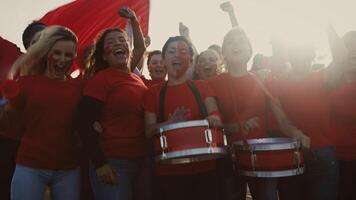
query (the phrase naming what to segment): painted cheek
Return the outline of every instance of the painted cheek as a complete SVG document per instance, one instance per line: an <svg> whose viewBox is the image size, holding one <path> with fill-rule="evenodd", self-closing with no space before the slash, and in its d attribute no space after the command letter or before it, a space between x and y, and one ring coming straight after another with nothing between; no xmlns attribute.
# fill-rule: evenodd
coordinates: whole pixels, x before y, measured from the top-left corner
<svg viewBox="0 0 356 200"><path fill-rule="evenodd" d="M108 56L109 55L113 52L113 50L111 46L106 46L104 49L104 55Z"/></svg>

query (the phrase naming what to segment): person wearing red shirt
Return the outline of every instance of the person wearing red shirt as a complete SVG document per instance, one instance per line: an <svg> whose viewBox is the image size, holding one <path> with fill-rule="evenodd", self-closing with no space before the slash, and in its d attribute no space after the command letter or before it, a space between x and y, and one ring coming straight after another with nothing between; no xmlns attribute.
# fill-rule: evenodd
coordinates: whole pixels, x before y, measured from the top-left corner
<svg viewBox="0 0 356 200"><path fill-rule="evenodd" d="M2 170L0 172L0 199L6 200L10 199L10 191L11 181L16 164L15 162L16 158L16 154L19 143L18 138L8 138L9 134L6 130L6 132L0 132L0 157L2 158L0 161L0 166L2 166ZM4 80L7 79L9 71L12 65L22 54L21 49L14 44L0 37L0 80ZM29 41L31 41L35 33L39 32L45 28L45 25L38 22L33 22L27 26L23 33L22 38L25 49L29 48ZM8 131L13 131L12 129Z"/></svg>
<svg viewBox="0 0 356 200"><path fill-rule="evenodd" d="M87 82L78 111L77 122L77 127L79 136L93 163L89 173L94 194L95 199L99 199L114 200L119 199L128 200L136 198L146 194L139 190L143 187L139 185L142 177L142 173L145 169L144 158L147 154L147 142L144 133L144 121L143 98L147 88L139 77L131 72L130 68L133 57L139 58L143 55L145 48L143 37L137 18L134 12L128 8L124 8L126 18L130 19L132 25L134 37L134 50L130 48L128 37L125 31L118 28L112 28L104 30L96 40L94 49L90 61L93 75ZM101 129L100 133L92 125L97 121L100 123Z"/></svg>
<svg viewBox="0 0 356 200"><path fill-rule="evenodd" d="M289 50L289 57L291 64L291 70L285 77L275 81L274 90L279 99L282 106L286 112L287 116L304 132L311 138L311 149L304 151L304 157L306 165L305 179L303 183L304 189L305 199L322 200L328 199L333 200L337 198L338 186L339 170L334 148L329 134L331 130L329 97L330 93L340 82L341 76L345 69L347 57L347 51L343 42L338 36L333 28L329 25L328 32L330 45L333 56L333 61L329 67L318 72L311 72L311 65L314 55L310 48L294 48Z"/></svg>
<svg viewBox="0 0 356 200"><path fill-rule="evenodd" d="M331 116L331 125L332 129L330 137L336 149L336 155L339 162L339 185L338 198L339 200L352 199L354 198L354 184L356 180L356 141L355 136L356 130L356 126L355 122L356 118L356 108L355 103L356 95L356 62L355 58L356 46L356 31L352 31L345 34L343 38L348 51L348 60L347 65L348 65L342 78L342 82L339 87L334 90L330 96Z"/></svg>
<svg viewBox="0 0 356 200"><path fill-rule="evenodd" d="M18 141L5 136L9 133L0 132L0 158L1 156L0 163L1 168L0 175L0 199L9 200L10 198L10 188L12 176L15 168L15 164L16 152L18 145ZM19 48L14 44L0 37L0 81L6 80L7 74L11 66L18 57L22 54Z"/></svg>
<svg viewBox="0 0 356 200"><path fill-rule="evenodd" d="M182 121L203 119L206 117L212 127L220 126L221 123L214 97L212 92L206 82L200 81L193 81L187 80L186 72L192 62L193 52L192 48L187 40L183 36L170 37L163 47L162 52L163 61L168 73L168 81L152 87L147 91L145 98L145 113L146 135L151 138L158 127L164 125ZM215 160L211 161L205 161L193 163L172 165L156 164L156 172L155 199L218 199L217 194ZM189 84L194 85L201 98L202 103L197 101ZM206 107L206 113L200 113L199 105ZM162 103L160 99L161 90L165 90L165 95ZM163 103L163 112L160 108Z"/></svg>
<svg viewBox="0 0 356 200"><path fill-rule="evenodd" d="M270 137L267 134L267 122L268 111L271 111L277 122L279 128L284 135L295 138L301 141L303 146L309 147L309 138L306 136L290 122L277 102L257 78L247 70L247 64L251 57L252 53L252 47L246 35L242 29L237 27L228 32L225 36L222 47L222 52L225 59L228 72L211 78L207 80L216 93L216 97L221 114L225 129L229 136L229 144L244 138L251 139ZM246 178L251 192L254 199L274 199L278 198L276 184L276 179L270 178ZM237 184L243 181L241 176L236 175L236 180ZM243 191L241 191L240 198L243 199Z"/></svg>
<svg viewBox="0 0 356 200"><path fill-rule="evenodd" d="M211 77L222 73L224 69L223 62L220 58L220 57L216 51L209 49L207 49L199 54L196 59L195 72L195 74L199 80L206 80Z"/></svg>
<svg viewBox="0 0 356 200"><path fill-rule="evenodd" d="M21 127L21 142L18 150L16 162L16 168L13 176L11 188L11 198L15 200L26 199L39 199L43 198L45 187L51 183L52 196L57 199L79 199L79 170L76 162L75 153L75 138L73 126L73 122L76 110L81 96L82 86L81 82L67 77L66 73L71 65L76 55L76 49L77 39L74 33L65 27L57 26L47 28L43 32L43 36L38 42L31 46L19 64L22 66L34 65L30 68L37 69L34 75L21 77L18 81L19 89L19 94L15 97L9 99L9 103L5 105L5 110L2 120L10 119L12 123L7 123L8 125L13 124Z"/></svg>
<svg viewBox="0 0 356 200"><path fill-rule="evenodd" d="M147 79L143 76L141 77L143 80L146 86L149 88L157 84L162 83L165 81L165 78L167 74L166 70L162 63L162 52L158 50L156 50L149 53L147 59L147 64L149 72L149 74L151 78L150 80Z"/></svg>

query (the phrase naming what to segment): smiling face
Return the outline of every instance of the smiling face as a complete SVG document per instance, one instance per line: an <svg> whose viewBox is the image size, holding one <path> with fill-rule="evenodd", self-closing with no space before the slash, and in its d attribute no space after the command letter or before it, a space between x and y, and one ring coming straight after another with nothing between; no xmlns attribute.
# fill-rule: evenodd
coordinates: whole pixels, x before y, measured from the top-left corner
<svg viewBox="0 0 356 200"><path fill-rule="evenodd" d="M72 41L66 40L58 40L53 46L49 52L47 56L47 63L46 74L49 78L56 79L61 79L65 78L66 74L71 66L76 55L76 43Z"/></svg>
<svg viewBox="0 0 356 200"><path fill-rule="evenodd" d="M204 80L208 79L208 78L213 76L217 74L217 71L218 67L220 64L219 56L218 55L215 51L211 50L206 50L199 55L196 66L196 72L199 78L199 79Z"/></svg>
<svg viewBox="0 0 356 200"><path fill-rule="evenodd" d="M109 33L105 36L104 43L104 52L103 59L107 62L110 67L113 67L123 69L127 69L129 66L130 62L131 52L129 46L129 42L125 33L117 31L113 31Z"/></svg>
<svg viewBox="0 0 356 200"><path fill-rule="evenodd" d="M164 79L166 75L167 72L166 69L163 64L162 59L162 55L160 54L155 54L153 55L152 55L148 64L148 68L149 70L150 76L152 79L153 80L160 79Z"/></svg>
<svg viewBox="0 0 356 200"><path fill-rule="evenodd" d="M228 65L238 65L242 64L245 65L250 59L252 55L252 50L251 45L245 33L240 29L235 28L226 34L228 35L225 36L222 48L222 52L225 60Z"/></svg>
<svg viewBox="0 0 356 200"><path fill-rule="evenodd" d="M174 41L170 42L167 46L167 50L162 52L164 52L165 53L164 58L164 64L166 67L169 79L176 79L180 78L184 76L192 61L192 56L189 50L189 47L187 43L183 41Z"/></svg>

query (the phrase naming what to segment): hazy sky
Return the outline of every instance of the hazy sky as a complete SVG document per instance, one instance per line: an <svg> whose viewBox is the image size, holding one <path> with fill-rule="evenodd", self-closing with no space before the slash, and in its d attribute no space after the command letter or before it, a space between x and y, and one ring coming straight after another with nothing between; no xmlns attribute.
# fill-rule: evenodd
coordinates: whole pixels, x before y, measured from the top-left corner
<svg viewBox="0 0 356 200"><path fill-rule="evenodd" d="M325 35L322 29L323 25L328 19L332 21L339 34L343 35L347 31L352 29L356 30L356 0L231 0L234 6L236 14L241 26L245 29L251 40L255 52L263 52L268 55L270 54L269 37L272 32L277 32L281 37L290 42L302 42L307 40L314 41L319 49L324 55L328 50ZM178 24L180 21L184 23L190 28L191 36L198 49L203 50L213 43L221 44L223 36L230 28L230 22L227 14L220 10L219 6L224 0L151 0L150 23L149 33L151 37L152 43L150 49L160 49L168 37L178 34ZM1 36L15 43L22 48L21 37L22 32L28 23L43 16L46 12L72 0L0 0L0 11L1 15L0 22L1 27L0 32Z"/></svg>

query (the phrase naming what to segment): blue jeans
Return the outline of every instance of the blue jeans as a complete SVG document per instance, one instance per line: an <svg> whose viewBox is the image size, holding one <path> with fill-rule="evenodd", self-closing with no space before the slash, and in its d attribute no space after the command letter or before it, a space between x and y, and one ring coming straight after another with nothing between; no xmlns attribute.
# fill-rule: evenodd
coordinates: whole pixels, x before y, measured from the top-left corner
<svg viewBox="0 0 356 200"><path fill-rule="evenodd" d="M304 182L305 189L306 199L311 200L336 200L337 198L339 177L339 171L338 162L336 158L335 151L333 147L325 147L318 149L304 152L305 164L306 164L305 183Z"/></svg>
<svg viewBox="0 0 356 200"><path fill-rule="evenodd" d="M51 196L52 200L79 200L80 182L80 175L79 168L64 171L60 170L54 170L40 169L23 166L18 164L15 170L11 185L11 200L38 200L43 199L44 194L46 186L50 184L51 190Z"/></svg>
<svg viewBox="0 0 356 200"><path fill-rule="evenodd" d="M118 174L117 181L118 179L118 185L110 185L102 183L98 180L96 175L96 171L92 164L90 167L89 173L93 191L96 200L118 200L116 199L125 200L141 199L136 195L141 195L145 193L144 188L142 184L145 172L144 172L146 164L144 158L139 158L135 159L110 159L110 163L117 172ZM147 188L152 184L147 183Z"/></svg>

